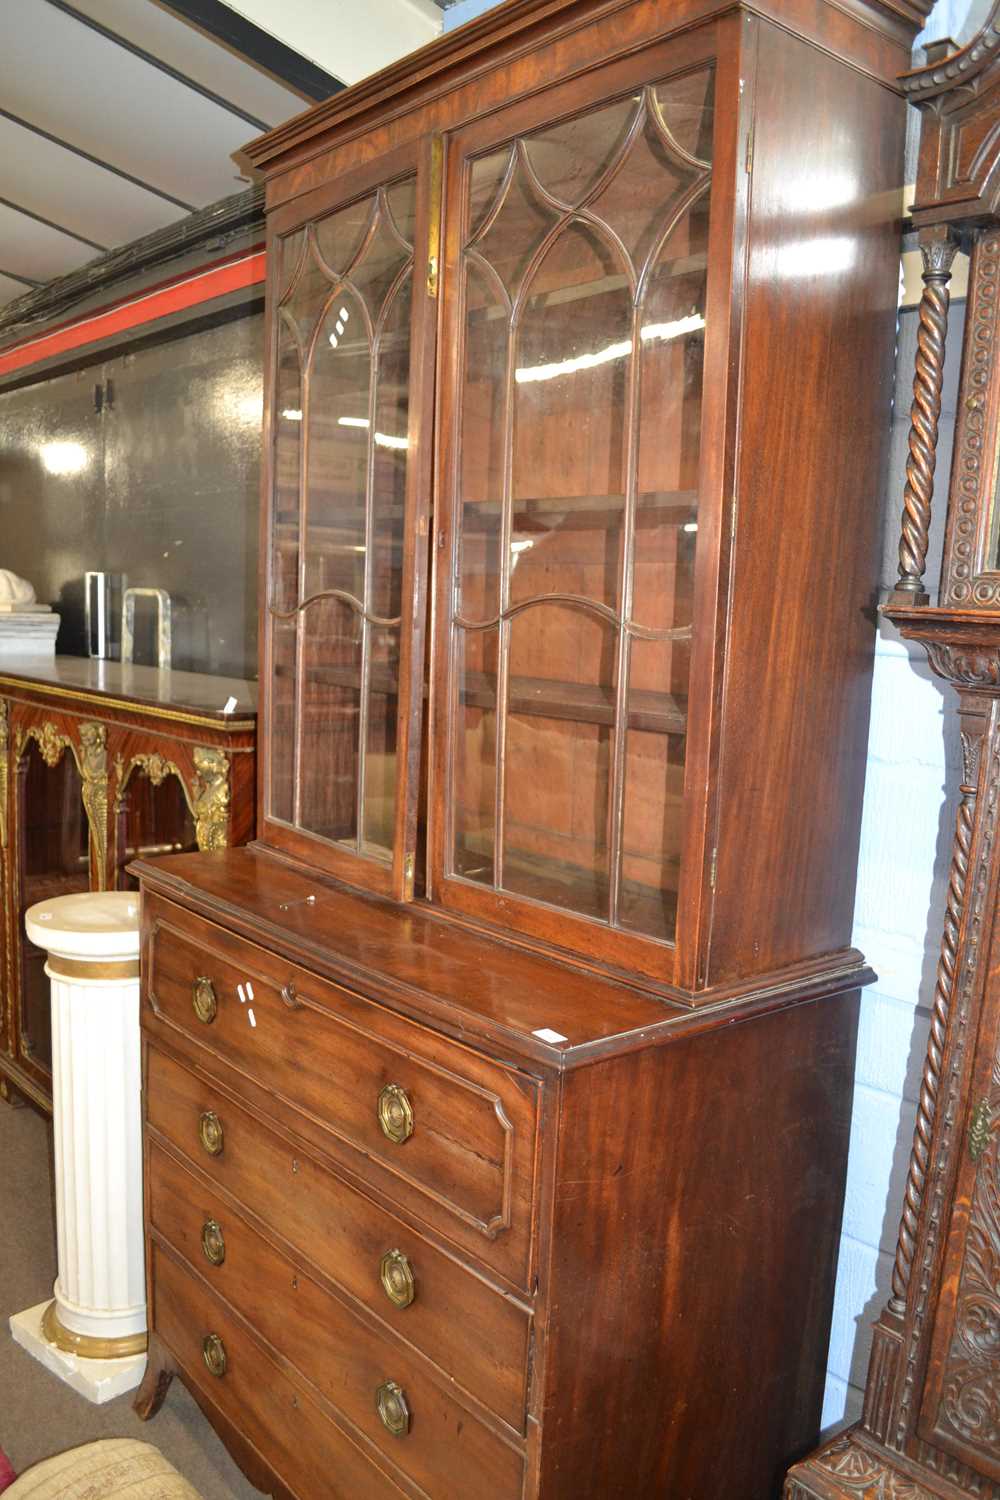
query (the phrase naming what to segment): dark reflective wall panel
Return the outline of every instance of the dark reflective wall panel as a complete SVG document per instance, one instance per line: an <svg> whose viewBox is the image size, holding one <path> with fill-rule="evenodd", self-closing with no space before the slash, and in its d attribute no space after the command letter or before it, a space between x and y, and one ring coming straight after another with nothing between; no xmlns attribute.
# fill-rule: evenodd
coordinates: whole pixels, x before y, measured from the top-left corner
<svg viewBox="0 0 1000 1500"><path fill-rule="evenodd" d="M0 565L31 580L41 601L52 603L62 614L58 651L85 655L83 577L88 568L126 573L129 586L165 588L173 601L173 667L248 677L256 675L256 573L262 405L263 319L258 313L0 395ZM137 630L136 660L147 660L146 633ZM96 410L95 385L108 392L111 396Z"/></svg>

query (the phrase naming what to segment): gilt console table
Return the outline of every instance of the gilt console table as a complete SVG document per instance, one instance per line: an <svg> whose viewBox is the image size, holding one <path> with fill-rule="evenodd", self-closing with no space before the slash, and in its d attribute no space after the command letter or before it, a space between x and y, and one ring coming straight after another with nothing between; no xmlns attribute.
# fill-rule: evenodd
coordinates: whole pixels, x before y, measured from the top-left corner
<svg viewBox="0 0 1000 1500"><path fill-rule="evenodd" d="M244 680L58 655L51 660L0 660L0 1097L15 1103L23 1098L51 1110L51 1047L48 986L44 973L44 955L26 938L23 911L38 901L83 890L124 889L134 886L124 867L136 855L191 850L211 851L246 842L255 831L256 684Z"/></svg>

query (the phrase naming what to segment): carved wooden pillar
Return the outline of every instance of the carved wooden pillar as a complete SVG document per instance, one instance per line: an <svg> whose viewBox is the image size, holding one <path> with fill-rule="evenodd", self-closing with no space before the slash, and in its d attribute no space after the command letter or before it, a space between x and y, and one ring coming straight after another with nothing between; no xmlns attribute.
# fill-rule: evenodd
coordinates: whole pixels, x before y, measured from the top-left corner
<svg viewBox="0 0 1000 1500"><path fill-rule="evenodd" d="M1000 1194L995 1166L1000 1124L1000 1065L991 1085L972 1097L968 1079L982 1070L985 1047L991 1078L1000 1034L1000 974L992 947L999 937L1000 843L1000 615L920 608L888 611L905 636L923 643L934 671L958 690L964 761L931 1023L889 1301L875 1328L862 1422L790 1471L785 1500L861 1500L937 1500L964 1492L984 1500L1000 1498L1000 1341ZM964 1194L954 1192L972 1138L979 1168ZM954 1305L968 1276L983 1283L967 1295L963 1312Z"/></svg>
<svg viewBox="0 0 1000 1500"><path fill-rule="evenodd" d="M951 271L959 241L946 226L935 226L921 233L920 246L924 264L923 278L924 288L919 309L918 349L916 358L899 555L899 574L891 603L903 606L929 602L923 584L928 547L941 402Z"/></svg>

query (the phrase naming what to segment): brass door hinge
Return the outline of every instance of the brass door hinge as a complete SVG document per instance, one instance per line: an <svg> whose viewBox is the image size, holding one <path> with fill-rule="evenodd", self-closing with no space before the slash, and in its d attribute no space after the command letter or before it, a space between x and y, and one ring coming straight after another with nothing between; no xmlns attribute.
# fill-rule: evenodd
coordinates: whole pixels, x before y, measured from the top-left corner
<svg viewBox="0 0 1000 1500"><path fill-rule="evenodd" d="M717 877L718 851L716 846L712 851L710 864L709 877L709 889L714 892L716 888Z"/></svg>
<svg viewBox="0 0 1000 1500"><path fill-rule="evenodd" d="M752 172L754 151L755 125L752 121L749 129L747 138L745 158L745 170L748 175Z"/></svg>

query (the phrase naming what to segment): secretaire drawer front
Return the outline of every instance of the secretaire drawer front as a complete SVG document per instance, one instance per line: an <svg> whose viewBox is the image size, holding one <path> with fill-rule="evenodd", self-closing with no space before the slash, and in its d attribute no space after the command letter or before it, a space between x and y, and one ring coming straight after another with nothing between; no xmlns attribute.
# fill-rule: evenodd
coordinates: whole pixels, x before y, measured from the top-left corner
<svg viewBox="0 0 1000 1500"><path fill-rule="evenodd" d="M525 1310L489 1286L407 1226L249 1114L223 1092L150 1047L147 1064L147 1116L148 1124L210 1179L242 1203L290 1245L519 1431L524 1431L530 1316ZM211 1191L183 1172L186 1193L210 1217ZM152 1202L153 1222L173 1240L174 1236L161 1192ZM166 1157L154 1147L149 1154L159 1162L153 1184L162 1179Z"/></svg>
<svg viewBox="0 0 1000 1500"><path fill-rule="evenodd" d="M452 1217L482 1238L482 1254L525 1286L528 1278L538 1087L534 1079L499 1065L192 916L161 902L154 906L147 933L145 981L148 1024L176 1029L293 1107L304 1112L365 1158L356 1169L379 1173L379 1188L408 1203L420 1201L422 1214Z"/></svg>
<svg viewBox="0 0 1000 1500"><path fill-rule="evenodd" d="M248 1319L262 1338L286 1358L392 1462L437 1500L468 1500L468 1475L474 1474L483 1495L514 1496L520 1493L524 1456L455 1400L445 1381L434 1380L423 1362L398 1339L371 1326L311 1278L307 1271L277 1251L234 1210L229 1210L218 1200L195 1204L185 1183L183 1169L154 1153L151 1178L154 1225L208 1282L209 1286ZM207 1209L208 1235L198 1213Z"/></svg>
<svg viewBox="0 0 1000 1500"><path fill-rule="evenodd" d="M151 1324L189 1379L249 1441L255 1443L299 1500L398 1500L412 1491L392 1482L354 1441L331 1421L298 1384L289 1379L211 1293L154 1245L151 1250L153 1299Z"/></svg>

